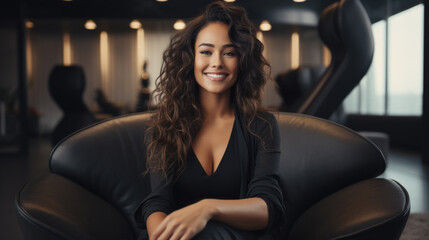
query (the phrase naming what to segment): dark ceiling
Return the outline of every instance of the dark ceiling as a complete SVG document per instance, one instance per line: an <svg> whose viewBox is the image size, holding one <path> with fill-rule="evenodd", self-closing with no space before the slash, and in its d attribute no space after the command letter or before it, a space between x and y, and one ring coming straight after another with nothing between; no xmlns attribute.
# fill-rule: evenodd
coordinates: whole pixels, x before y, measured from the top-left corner
<svg viewBox="0 0 429 240"><path fill-rule="evenodd" d="M15 17L19 11L24 18L102 18L107 19L118 18L129 19L133 18L146 19L174 19L179 18L186 19L191 18L199 14L209 2L213 2L213 0L170 0L166 2L158 2L154 0L74 0L69 2L61 0L23 0L19 1L10 1L0 9L0 16L7 17ZM303 3L296 3L291 0L237 0L236 3L245 7L248 12L250 18L255 21L266 19L274 23L297 25L315 25L322 10L337 0L308 0ZM367 10L372 22L375 22L384 18L389 11L393 14L421 3L424 0L361 0L364 6Z"/></svg>

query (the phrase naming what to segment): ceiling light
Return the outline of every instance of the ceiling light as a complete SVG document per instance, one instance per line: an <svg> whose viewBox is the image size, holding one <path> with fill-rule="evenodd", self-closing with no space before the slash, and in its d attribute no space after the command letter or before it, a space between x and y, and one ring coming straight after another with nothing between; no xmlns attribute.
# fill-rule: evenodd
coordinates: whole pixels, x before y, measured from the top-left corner
<svg viewBox="0 0 429 240"><path fill-rule="evenodd" d="M25 24L26 28L31 29L34 27L34 23L32 21L28 20L25 22Z"/></svg>
<svg viewBox="0 0 429 240"><path fill-rule="evenodd" d="M74 0L62 0L65 2L72 2Z"/></svg>
<svg viewBox="0 0 429 240"><path fill-rule="evenodd" d="M226 2L235 2L235 0L223 0Z"/></svg>
<svg viewBox="0 0 429 240"><path fill-rule="evenodd" d="M175 30L181 30L185 28L186 27L186 23L182 20L180 19L176 21L173 26Z"/></svg>
<svg viewBox="0 0 429 240"><path fill-rule="evenodd" d="M85 24L85 28L89 30L93 30L97 28L97 27L96 23L92 20L87 20Z"/></svg>
<svg viewBox="0 0 429 240"><path fill-rule="evenodd" d="M261 31L270 31L272 27L270 23L266 20L263 20L260 25L259 27Z"/></svg>
<svg viewBox="0 0 429 240"><path fill-rule="evenodd" d="M292 0L295 2L302 3L300 2L305 2L307 0Z"/></svg>
<svg viewBox="0 0 429 240"><path fill-rule="evenodd" d="M169 0L155 0L158 2L167 2Z"/></svg>
<svg viewBox="0 0 429 240"><path fill-rule="evenodd" d="M131 29L137 29L141 28L142 25L140 21L136 20L132 20L129 25Z"/></svg>

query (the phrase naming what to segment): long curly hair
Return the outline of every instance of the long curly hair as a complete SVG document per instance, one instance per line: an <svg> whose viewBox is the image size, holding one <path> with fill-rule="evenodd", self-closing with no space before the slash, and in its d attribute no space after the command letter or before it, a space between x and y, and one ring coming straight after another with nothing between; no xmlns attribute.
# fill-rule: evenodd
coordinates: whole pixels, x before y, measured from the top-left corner
<svg viewBox="0 0 429 240"><path fill-rule="evenodd" d="M198 33L208 24L214 22L219 22L227 24L229 37L236 49L239 61L237 81L231 89L231 101L242 113L248 129L250 130L250 125L254 118L260 116L263 88L269 76L265 70L269 70L269 65L263 56L263 45L256 37L256 30L253 24L248 18L246 12L243 8L230 3L219 1L210 4L202 14L188 23L185 29L175 33L172 37L169 45L163 55L163 62L160 74L156 82L156 87L153 94L159 105L153 115L151 125L147 130L151 132L149 143L147 147L147 171L162 172L165 177L170 170L177 177L185 166L188 152L192 145L193 140L201 128L203 118L199 103L199 88L194 75L194 60L195 56L194 47Z"/></svg>

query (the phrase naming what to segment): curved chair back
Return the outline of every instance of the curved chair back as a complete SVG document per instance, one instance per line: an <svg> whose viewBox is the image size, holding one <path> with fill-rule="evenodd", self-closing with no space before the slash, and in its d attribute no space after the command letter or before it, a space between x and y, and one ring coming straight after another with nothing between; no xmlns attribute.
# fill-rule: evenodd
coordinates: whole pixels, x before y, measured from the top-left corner
<svg viewBox="0 0 429 240"><path fill-rule="evenodd" d="M51 172L65 177L77 183L111 204L124 214L136 236L138 236L140 231L137 227L134 218L134 212L138 205L150 191L150 187L149 176L144 175L146 159L145 142L144 138L150 114L135 114L111 119L81 130L59 143L52 152L50 160L50 168Z"/></svg>
<svg viewBox="0 0 429 240"><path fill-rule="evenodd" d="M364 179L374 177L383 172L385 164L382 154L373 144L361 136L346 128L328 121L297 114L277 113L281 137L282 151L280 167L281 179L281 184L285 194L284 199L288 217L288 228L303 211L322 198L346 186ZM146 124L151 115L147 113L119 117L97 124L76 133L59 143L52 153L50 161L51 172L65 177L77 183L111 204L125 215L137 237L139 232L134 219L134 212L141 201L150 191L149 177L141 174L145 171L145 144Z"/></svg>
<svg viewBox="0 0 429 240"><path fill-rule="evenodd" d="M52 134L51 141L52 145L55 145L62 139L73 132L95 122L95 118L89 110L83 100L83 95L86 83L84 71L81 66L72 66L56 65L52 70L49 77L49 93L64 113L63 117L56 126Z"/></svg>
<svg viewBox="0 0 429 240"><path fill-rule="evenodd" d="M312 90L310 94L306 96L304 101L296 112L306 114L324 118L329 118L341 104L345 98L360 81L367 71L372 61L374 49L374 43L370 20L364 8L359 0L343 0L333 4L326 8L322 13L319 22L318 28L320 37L329 49L331 53L331 63Z"/></svg>
<svg viewBox="0 0 429 240"><path fill-rule="evenodd" d="M345 187L363 180L375 177L382 173L385 169L385 163L383 155L375 145L359 134L343 126L330 121L305 115L280 113L278 118L281 140L281 147L280 176L284 194L284 203L286 207L287 222L284 228L287 231L299 216L308 208L325 197Z"/></svg>

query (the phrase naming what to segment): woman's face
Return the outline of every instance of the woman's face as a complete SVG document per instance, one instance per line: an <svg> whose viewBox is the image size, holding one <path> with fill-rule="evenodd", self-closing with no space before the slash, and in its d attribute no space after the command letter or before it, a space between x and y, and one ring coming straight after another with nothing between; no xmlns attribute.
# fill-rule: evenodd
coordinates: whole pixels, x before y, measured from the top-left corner
<svg viewBox="0 0 429 240"><path fill-rule="evenodd" d="M238 70L238 58L236 50L229 37L228 32L228 26L219 22L212 22L201 29L197 36L195 46L195 51L194 74L201 91L205 91L209 93L220 94L229 93L230 88L234 85L237 80Z"/></svg>

